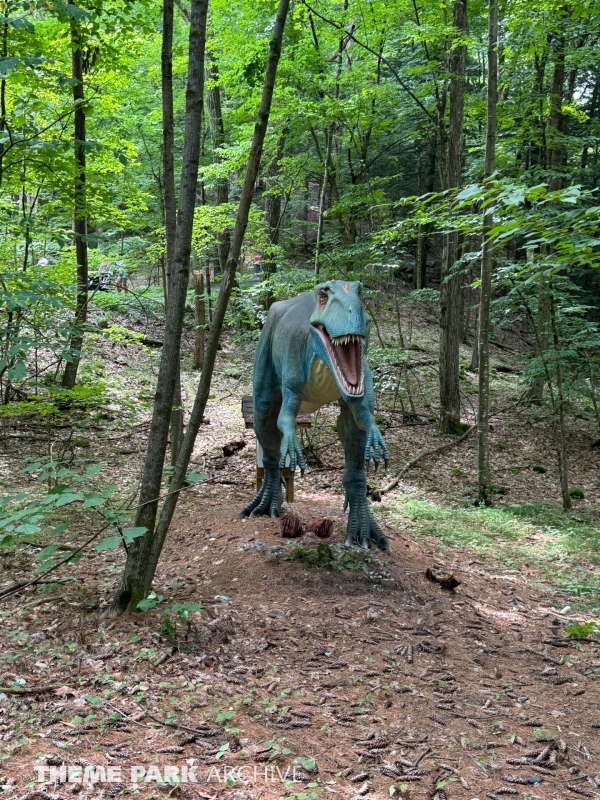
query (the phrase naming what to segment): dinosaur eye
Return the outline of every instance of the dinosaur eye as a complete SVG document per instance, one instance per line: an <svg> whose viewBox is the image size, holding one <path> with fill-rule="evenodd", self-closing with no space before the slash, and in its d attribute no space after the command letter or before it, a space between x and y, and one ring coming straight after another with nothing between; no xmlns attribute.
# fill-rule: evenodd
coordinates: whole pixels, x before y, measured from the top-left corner
<svg viewBox="0 0 600 800"><path fill-rule="evenodd" d="M319 304L320 306L324 306L327 302L328 298L328 291L325 289L320 289L318 294Z"/></svg>

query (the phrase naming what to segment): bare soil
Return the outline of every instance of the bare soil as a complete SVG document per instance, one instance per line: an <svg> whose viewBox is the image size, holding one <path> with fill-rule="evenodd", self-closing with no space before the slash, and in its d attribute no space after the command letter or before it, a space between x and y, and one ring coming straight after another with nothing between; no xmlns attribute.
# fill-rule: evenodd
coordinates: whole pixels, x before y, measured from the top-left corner
<svg viewBox="0 0 600 800"><path fill-rule="evenodd" d="M5 660L0 683L11 687L16 677L24 680L23 693L3 699L0 729L9 796L32 797L35 764L120 765L127 777L122 786L98 783L93 790L70 783L48 788L54 797L68 797L75 785L83 796L99 797L129 789L128 766L196 763L198 779L206 781L212 767L258 765L257 777L247 768L231 787L217 781L163 787L143 782L139 788L143 798L162 793L204 797L273 798L317 791L320 796L389 798L392 785L404 797L468 798L509 794L538 798L600 795L600 691L600 643L570 641L563 633L565 618L554 605L557 598L533 589L527 577L501 574L460 554L442 561L429 549L386 525L393 553L376 555L392 578L376 583L363 573L312 568L284 559L278 519L237 520L248 487L231 485L229 495L216 500L214 486L200 485L189 493L168 542L156 581L155 592L180 603L201 602L205 606L172 636L161 635L161 606L143 614L110 619L101 614L115 585L112 574L97 571L110 563L110 554L99 553L72 570L88 589L83 599L79 584L67 583L57 593L28 608L40 596L25 591L3 619L4 653L14 653L14 666ZM305 521L324 514L335 521L333 542L342 543L344 522L337 494L300 492L293 510ZM293 789L265 776L263 766L278 766L282 775L297 757L315 760L319 774L309 775L301 765ZM424 577L428 567L453 573L461 583L455 591L446 591ZM25 633L36 641L36 654L19 647ZM234 710L235 716L218 724L216 711ZM218 760L214 756L226 742L230 746Z"/></svg>

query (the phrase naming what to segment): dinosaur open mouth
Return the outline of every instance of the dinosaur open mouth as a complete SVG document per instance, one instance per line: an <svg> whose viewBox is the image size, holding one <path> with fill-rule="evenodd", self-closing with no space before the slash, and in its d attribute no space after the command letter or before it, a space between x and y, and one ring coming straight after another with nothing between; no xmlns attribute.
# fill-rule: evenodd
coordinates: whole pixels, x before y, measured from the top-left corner
<svg viewBox="0 0 600 800"><path fill-rule="evenodd" d="M317 329L326 346L329 357L339 383L345 394L353 396L361 396L364 392L364 349L365 337L360 335L352 334L331 337L323 326L317 325Z"/></svg>

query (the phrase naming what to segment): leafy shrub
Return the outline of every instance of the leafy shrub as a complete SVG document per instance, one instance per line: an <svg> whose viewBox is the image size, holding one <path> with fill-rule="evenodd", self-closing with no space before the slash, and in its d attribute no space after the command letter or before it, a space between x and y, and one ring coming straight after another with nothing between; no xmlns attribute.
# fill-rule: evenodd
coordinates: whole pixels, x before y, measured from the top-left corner
<svg viewBox="0 0 600 800"><path fill-rule="evenodd" d="M565 627L565 632L574 638L579 639L584 639L589 637L590 633L592 633L596 627L595 622L591 621L585 623L572 622Z"/></svg>

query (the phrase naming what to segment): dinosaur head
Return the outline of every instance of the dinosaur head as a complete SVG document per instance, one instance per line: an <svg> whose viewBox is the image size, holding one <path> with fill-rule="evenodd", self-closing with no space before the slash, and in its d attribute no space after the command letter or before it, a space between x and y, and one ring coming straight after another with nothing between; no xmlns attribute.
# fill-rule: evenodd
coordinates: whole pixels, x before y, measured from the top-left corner
<svg viewBox="0 0 600 800"><path fill-rule="evenodd" d="M368 320L361 300L362 286L360 282L329 281L316 286L316 307L310 319L315 353L331 369L340 390L345 399L361 397L364 393L364 370L365 356L368 340Z"/></svg>

